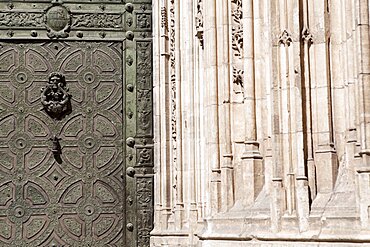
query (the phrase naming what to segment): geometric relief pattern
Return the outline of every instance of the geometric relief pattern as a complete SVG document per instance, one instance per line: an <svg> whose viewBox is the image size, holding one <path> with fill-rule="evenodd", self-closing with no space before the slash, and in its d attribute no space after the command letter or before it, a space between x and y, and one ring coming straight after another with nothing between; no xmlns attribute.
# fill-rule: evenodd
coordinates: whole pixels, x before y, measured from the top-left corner
<svg viewBox="0 0 370 247"><path fill-rule="evenodd" d="M14 43L0 42L0 208L0 246L114 246L124 240L125 189L123 177L124 163L122 142L124 138L123 113L121 105L123 101L122 42L103 42L51 41L46 43L36 42ZM71 111L59 119L52 118L42 109L40 89L47 85L49 73L58 72L64 75L70 93ZM56 154L52 152L54 138L58 138L60 146L60 153Z"/></svg>

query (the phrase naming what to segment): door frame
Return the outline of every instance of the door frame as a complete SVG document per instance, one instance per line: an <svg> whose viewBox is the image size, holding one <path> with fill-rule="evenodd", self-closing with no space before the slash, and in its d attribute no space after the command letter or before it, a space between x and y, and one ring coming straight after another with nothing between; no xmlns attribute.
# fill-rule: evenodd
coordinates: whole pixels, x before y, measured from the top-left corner
<svg viewBox="0 0 370 247"><path fill-rule="evenodd" d="M0 14L4 18L0 25L0 42L39 41L61 40L72 41L119 41L123 43L123 87L125 98L124 104L126 115L123 119L125 139L123 145L126 173L121 175L126 182L126 203L125 207L126 213L125 246L149 246L150 240L150 232L153 228L154 200L154 168L153 117L153 62L152 55L153 51L152 42L152 0L128 1L116 0L107 1L89 0L39 0L34 2L30 0L13 0L0 3ZM50 22L52 9L58 6L65 8L67 12L66 17L56 22ZM28 18L14 18L20 14ZM90 22L84 22L87 18ZM100 22L93 21L101 19Z"/></svg>

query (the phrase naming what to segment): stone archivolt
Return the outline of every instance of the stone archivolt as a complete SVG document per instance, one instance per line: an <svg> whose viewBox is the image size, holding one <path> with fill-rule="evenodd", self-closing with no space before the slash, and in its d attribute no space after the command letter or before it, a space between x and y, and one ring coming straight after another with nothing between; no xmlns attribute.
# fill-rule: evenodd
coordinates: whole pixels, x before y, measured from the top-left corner
<svg viewBox="0 0 370 247"><path fill-rule="evenodd" d="M163 0L154 3L154 19L161 20L154 27L154 65L155 71L154 102L159 102L154 111L156 144L154 156L156 167L155 190L155 227L151 239L152 246L284 246L318 246L325 242L327 246L337 246L345 242L345 246L370 245L370 187L369 183L370 169L370 89L369 4L362 0L344 1L294 1L210 0L186 1Z"/></svg>

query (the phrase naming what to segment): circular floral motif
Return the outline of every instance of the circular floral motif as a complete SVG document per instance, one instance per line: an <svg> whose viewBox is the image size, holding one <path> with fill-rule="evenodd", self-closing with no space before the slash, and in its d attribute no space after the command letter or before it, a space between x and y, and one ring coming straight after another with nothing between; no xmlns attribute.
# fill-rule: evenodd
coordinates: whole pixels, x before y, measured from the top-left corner
<svg viewBox="0 0 370 247"><path fill-rule="evenodd" d="M31 139L27 134L23 133L18 133L14 135L13 135L10 140L9 142L9 146L12 152L16 153L19 152L26 153L30 151L32 147L31 147L30 143L29 143Z"/></svg>
<svg viewBox="0 0 370 247"><path fill-rule="evenodd" d="M95 153L99 150L100 146L100 141L101 137L98 136L93 133L87 133L83 135L82 135L79 140L79 147L80 149L83 153L88 152Z"/></svg>
<svg viewBox="0 0 370 247"><path fill-rule="evenodd" d="M11 75L11 79L13 83L16 87L22 86L23 87L28 87L33 81L33 72L32 72L26 68L21 66L21 67L16 68L12 73Z"/></svg>

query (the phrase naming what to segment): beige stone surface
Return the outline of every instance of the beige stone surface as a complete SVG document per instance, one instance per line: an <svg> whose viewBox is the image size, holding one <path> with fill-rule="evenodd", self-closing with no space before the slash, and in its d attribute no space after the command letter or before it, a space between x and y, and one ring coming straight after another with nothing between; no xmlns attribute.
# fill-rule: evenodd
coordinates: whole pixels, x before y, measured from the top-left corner
<svg viewBox="0 0 370 247"><path fill-rule="evenodd" d="M369 0L301 0L297 1L283 0L153 0L154 46L155 158L156 162L155 205L155 227L152 232L151 246L220 246L224 247L265 246L370 246L370 71Z"/></svg>

